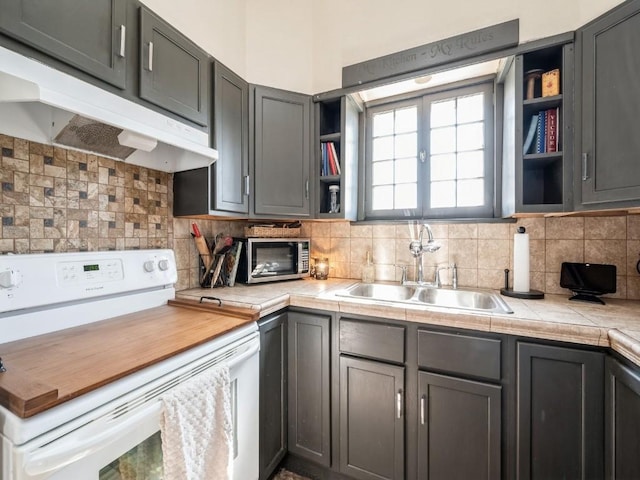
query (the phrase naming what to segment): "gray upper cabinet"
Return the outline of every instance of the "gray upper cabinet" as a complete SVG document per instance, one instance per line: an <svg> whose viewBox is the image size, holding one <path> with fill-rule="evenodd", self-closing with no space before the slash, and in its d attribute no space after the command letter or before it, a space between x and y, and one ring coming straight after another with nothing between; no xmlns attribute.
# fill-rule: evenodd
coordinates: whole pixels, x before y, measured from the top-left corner
<svg viewBox="0 0 640 480"><path fill-rule="evenodd" d="M271 88L256 86L252 88L253 133L250 137L253 143L252 151L254 156L252 182L254 187L253 192L252 213L258 216L287 216L308 217L310 213L310 180L309 176L311 125L311 98L307 95Z"/></svg>
<svg viewBox="0 0 640 480"><path fill-rule="evenodd" d="M141 6L140 11L140 97L150 102L197 124L207 126L209 122L209 58L207 54L188 39L151 11Z"/></svg>
<svg viewBox="0 0 640 480"><path fill-rule="evenodd" d="M610 480L623 480L640 478L640 416L640 373L638 368L632 369L612 358L608 358L606 364L605 407L605 479Z"/></svg>
<svg viewBox="0 0 640 480"><path fill-rule="evenodd" d="M212 166L212 183L214 187L211 209L216 210L248 214L249 208L249 177L248 132L249 124L248 115L249 111L248 106L249 95L247 82L220 63L214 62L214 129L215 147L218 151L220 157Z"/></svg>
<svg viewBox="0 0 640 480"><path fill-rule="evenodd" d="M126 0L96 0L80 2L76 0L58 0L54 2L39 0L4 0L1 7L0 29L9 35L77 68L117 87L124 89L126 78L126 47L127 37Z"/></svg>
<svg viewBox="0 0 640 480"><path fill-rule="evenodd" d="M640 195L640 137L637 126L640 115L640 61L640 0L623 3L578 31L579 59L577 82L580 94L576 106L579 113L580 127L577 131L579 140L576 158L576 191L583 208L636 206Z"/></svg>
<svg viewBox="0 0 640 480"><path fill-rule="evenodd" d="M517 425L517 476L518 480L580 479L603 479L603 405L604 355L599 352L524 343L519 343L517 351L518 378L517 407L518 416Z"/></svg>

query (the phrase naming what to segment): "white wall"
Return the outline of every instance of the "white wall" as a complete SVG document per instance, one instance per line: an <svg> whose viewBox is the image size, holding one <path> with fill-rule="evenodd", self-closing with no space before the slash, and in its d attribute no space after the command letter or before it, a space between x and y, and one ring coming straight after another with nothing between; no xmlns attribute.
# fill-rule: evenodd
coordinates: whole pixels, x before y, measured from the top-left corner
<svg viewBox="0 0 640 480"><path fill-rule="evenodd" d="M516 18L520 18L520 41L524 42L574 30L618 4L622 0L464 0L452 3L428 0L275 0L143 0L156 12L190 37L206 50L250 82L307 93L317 93L341 87L341 73L342 67Z"/></svg>

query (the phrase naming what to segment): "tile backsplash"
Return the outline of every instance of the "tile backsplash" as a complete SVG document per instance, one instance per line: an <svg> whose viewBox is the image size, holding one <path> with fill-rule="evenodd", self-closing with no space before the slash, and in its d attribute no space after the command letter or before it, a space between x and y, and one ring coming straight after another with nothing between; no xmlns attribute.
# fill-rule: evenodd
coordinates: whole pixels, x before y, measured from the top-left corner
<svg viewBox="0 0 640 480"><path fill-rule="evenodd" d="M28 253L146 248L171 248L175 250L178 268L177 290L198 286L198 256L190 233L192 220L172 216L172 175L94 155L32 142L0 134L1 161L0 178L0 252ZM560 265L564 261L616 264L618 276L616 297L640 300L640 276L635 268L640 256L640 215L625 216L533 218L519 219L517 223L432 223L433 234L442 246L436 253L424 253L425 278L432 278L436 267L456 262L460 287L502 288L504 281L504 268L513 268L513 236L518 226L524 226L530 235L531 267L531 288L551 293L566 293L559 285ZM346 222L307 222L303 223L301 235L312 239L312 256L325 256L330 259L332 276L359 279L367 250L372 252L377 280L399 281L401 270L394 265L409 265L409 276L415 275L415 263L409 251L409 243L416 235L416 226L409 223L365 225ZM219 232L241 237L246 221L197 219L200 230L209 240ZM450 283L447 271L442 272L443 283Z"/></svg>
<svg viewBox="0 0 640 480"><path fill-rule="evenodd" d="M617 293L609 296L621 298L640 299L640 276L635 267L640 258L640 215L624 216L528 218L518 219L517 223L459 223L455 224L431 223L434 237L442 246L437 252L423 254L424 275L427 280L433 279L436 266L457 265L459 286L499 289L504 286L504 271L507 267L513 272L513 237L518 227L524 226L530 237L530 287L548 293L569 293L558 285L562 261L614 264L617 268ZM329 257L332 276L360 279L367 250L371 251L376 269L376 280L400 281L401 271L396 265L409 265L409 277L413 280L415 273L415 262L409 251L410 240L417 237L417 227L409 223L392 225L351 225L347 222L305 223L304 230L312 239L312 255ZM448 271L441 271L443 282L450 284Z"/></svg>

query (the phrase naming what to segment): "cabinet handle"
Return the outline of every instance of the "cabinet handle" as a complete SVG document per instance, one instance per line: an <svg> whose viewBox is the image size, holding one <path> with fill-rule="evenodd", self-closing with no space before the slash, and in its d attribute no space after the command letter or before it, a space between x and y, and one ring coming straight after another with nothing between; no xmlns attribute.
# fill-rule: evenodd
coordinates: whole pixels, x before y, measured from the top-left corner
<svg viewBox="0 0 640 480"><path fill-rule="evenodd" d="M423 394L420 399L420 421L421 425L425 425L425 416L426 402L426 398Z"/></svg>
<svg viewBox="0 0 640 480"><path fill-rule="evenodd" d="M309 200L309 179L307 179L305 183L305 199Z"/></svg>
<svg viewBox="0 0 640 480"><path fill-rule="evenodd" d="M149 42L148 61L148 71L153 71L153 59L154 47L153 42Z"/></svg>
<svg viewBox="0 0 640 480"><path fill-rule="evenodd" d="M248 175L244 177L245 183L245 195L248 196L250 195L250 178Z"/></svg>
<svg viewBox="0 0 640 480"><path fill-rule="evenodd" d="M397 394L397 418L400 419L402 415L402 390L399 390Z"/></svg>
<svg viewBox="0 0 640 480"><path fill-rule="evenodd" d="M120 29L120 43L119 56L122 58L126 57L125 56L126 36L126 26L121 24Z"/></svg>
<svg viewBox="0 0 640 480"><path fill-rule="evenodd" d="M589 179L588 170L588 154L583 152L582 157L582 180L585 181Z"/></svg>

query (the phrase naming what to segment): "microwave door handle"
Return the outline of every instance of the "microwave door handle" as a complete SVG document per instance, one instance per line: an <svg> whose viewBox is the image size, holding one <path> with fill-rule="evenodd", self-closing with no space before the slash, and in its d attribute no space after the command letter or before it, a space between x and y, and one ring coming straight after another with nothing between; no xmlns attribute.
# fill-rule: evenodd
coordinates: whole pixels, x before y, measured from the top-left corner
<svg viewBox="0 0 640 480"><path fill-rule="evenodd" d="M150 415L155 415L159 426L162 405L160 401L155 401L140 411L133 414L129 417L122 416L112 428L105 425L112 420L104 417L88 426L72 432L26 456L24 464L24 469L27 474L34 477L58 470L79 460L95 453L114 443L123 439L140 429L140 425Z"/></svg>

